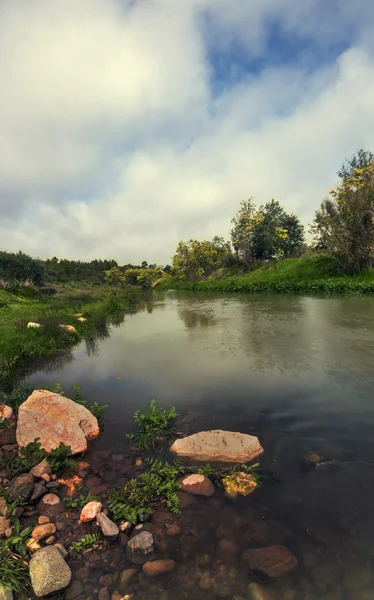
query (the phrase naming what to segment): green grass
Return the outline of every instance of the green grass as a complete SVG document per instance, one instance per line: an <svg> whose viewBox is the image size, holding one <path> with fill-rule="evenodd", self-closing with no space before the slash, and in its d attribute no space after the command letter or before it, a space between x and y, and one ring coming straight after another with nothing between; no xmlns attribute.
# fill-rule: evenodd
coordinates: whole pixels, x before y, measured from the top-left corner
<svg viewBox="0 0 374 600"><path fill-rule="evenodd" d="M160 289L173 289L203 291L265 293L290 293L313 294L374 294L374 271L368 271L354 275L343 275L336 267L332 259L325 257L315 257L308 257L292 258L272 261L246 274L233 272L229 270L221 270L207 278L197 281L187 281L177 277L171 277L165 280L156 287Z"/></svg>
<svg viewBox="0 0 374 600"><path fill-rule="evenodd" d="M36 290L26 289L19 292L0 290L0 389L10 389L16 380L31 371L42 363L60 359L69 354L72 347L82 339L86 340L88 348L94 349L96 340L108 336L110 324L121 324L126 313L134 310L140 293L136 290L130 289L118 293L106 287L98 290L82 290L60 289L55 296L45 296ZM78 333L70 333L60 329L59 324L73 325ZM30 329L26 326L29 321L43 324L40 329ZM73 314L82 313L87 321L81 324Z"/></svg>

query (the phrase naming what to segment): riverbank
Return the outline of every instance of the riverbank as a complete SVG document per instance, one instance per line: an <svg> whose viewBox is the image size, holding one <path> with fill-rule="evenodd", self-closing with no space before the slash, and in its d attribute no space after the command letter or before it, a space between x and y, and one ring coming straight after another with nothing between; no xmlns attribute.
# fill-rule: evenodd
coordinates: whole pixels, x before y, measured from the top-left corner
<svg viewBox="0 0 374 600"><path fill-rule="evenodd" d="M47 295L34 288L22 288L16 291L0 290L0 388L9 388L18 377L28 373L38 361L47 361L63 358L64 354L69 353L72 347L83 339L93 348L97 339L108 337L110 324L121 324L126 313L133 312L140 297L139 290L129 288L120 292L108 286L99 288L75 289L60 287L54 295ZM27 327L30 322L41 327ZM60 325L70 326L65 328Z"/></svg>
<svg viewBox="0 0 374 600"><path fill-rule="evenodd" d="M192 281L176 276L170 276L157 284L157 289L167 289L201 291L234 292L263 293L335 294L374 294L374 271L368 271L355 275L342 275L336 268L333 261L326 257L302 257L285 259L270 262L252 271L245 274L228 269L222 269L203 279Z"/></svg>

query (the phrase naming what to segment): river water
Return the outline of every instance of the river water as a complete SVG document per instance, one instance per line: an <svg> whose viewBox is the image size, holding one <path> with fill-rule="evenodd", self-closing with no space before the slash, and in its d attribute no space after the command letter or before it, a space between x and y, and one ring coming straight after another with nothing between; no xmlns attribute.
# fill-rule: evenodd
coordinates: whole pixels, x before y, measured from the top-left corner
<svg viewBox="0 0 374 600"><path fill-rule="evenodd" d="M219 295L182 292L155 292L153 298L117 327L88 354L84 342L75 348L72 361L55 371L34 373L31 382L60 381L68 396L73 384L80 384L84 398L109 404L103 434L92 445L91 452L126 452L124 434L132 429L132 414L136 408L145 408L153 396L164 407L175 405L179 413L187 418L191 431L220 428L257 435L265 451L260 466L274 474L252 496L234 501L225 499L220 489L212 499L203 499L183 512L180 537L163 546L159 556L176 559L178 569L157 582L141 578L130 590L134 598L168 600L226 598L246 598L248 583L256 581L277 600L374 600L374 433L374 300L370 298L315 298L299 296ZM238 560L217 555L217 545L222 538L235 541L241 551L251 547L282 544L297 556L299 564L295 571L274 582L259 578L245 569ZM318 454L324 461L315 468L308 468L303 457L310 452ZM117 589L118 575L108 579L110 593ZM123 570L127 565L120 561L103 573ZM199 584L204 576L212 582L203 589ZM95 598L99 588L95 586L91 595Z"/></svg>

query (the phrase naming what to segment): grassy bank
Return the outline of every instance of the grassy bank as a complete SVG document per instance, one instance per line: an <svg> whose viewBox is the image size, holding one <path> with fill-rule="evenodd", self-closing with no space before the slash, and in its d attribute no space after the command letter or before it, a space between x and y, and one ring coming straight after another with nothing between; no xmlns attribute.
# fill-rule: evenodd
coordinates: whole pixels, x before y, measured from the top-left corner
<svg viewBox="0 0 374 600"><path fill-rule="evenodd" d="M61 288L54 296L47 296L32 288L23 288L18 291L0 290L0 388L6 389L12 386L15 380L39 365L53 361L66 360L73 346L84 338L89 349L93 350L97 339L108 336L111 324L119 324L123 321L125 314L134 310L140 293L132 288L118 293L107 287L99 289L72 290ZM77 332L71 332L61 329L60 324L73 326ZM29 321L41 324L41 328L27 328ZM87 320L79 322L77 314L82 316Z"/></svg>
<svg viewBox="0 0 374 600"><path fill-rule="evenodd" d="M234 273L227 269L218 271L207 278L196 281L189 281L179 277L170 277L159 283L157 287L161 289L171 289L232 292L267 293L339 294L374 294L374 270L354 275L342 275L338 270L331 259L324 257L302 257L272 261L248 273Z"/></svg>

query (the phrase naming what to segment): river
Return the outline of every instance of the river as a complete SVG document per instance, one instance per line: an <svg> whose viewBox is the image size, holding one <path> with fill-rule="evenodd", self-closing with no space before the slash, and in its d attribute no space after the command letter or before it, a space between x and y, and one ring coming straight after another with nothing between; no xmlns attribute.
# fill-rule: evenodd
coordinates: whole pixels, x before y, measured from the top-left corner
<svg viewBox="0 0 374 600"><path fill-rule="evenodd" d="M248 498L233 502L224 498L220 490L214 500L203 499L195 509L196 521L191 525L200 549L205 565L182 536L166 554L178 562L178 573L163 578L159 584L143 582L143 587L134 587L135 598L198 599L246 597L244 585L256 580L264 584L277 600L369 600L374 598L373 563L374 507L374 301L370 298L321 298L297 296L218 295L183 292L155 292L153 298L116 328L89 353L84 342L74 349L72 361L52 372L37 372L29 379L34 383L60 381L68 396L73 384L80 384L84 398L109 404L103 433L94 444L95 451L109 448L113 452L126 452L124 434L132 429L131 415L138 408L144 408L153 396L164 407L175 405L179 414L190 417L192 431L220 428L257 435L265 451L261 465L275 475ZM282 543L298 557L299 565L295 572L271 584L254 578L237 563L229 567L217 562L216 547L222 536L236 541L240 549ZM307 469L303 456L310 452L320 455L325 460L316 468ZM202 571L208 571L214 585L203 591L198 584Z"/></svg>

